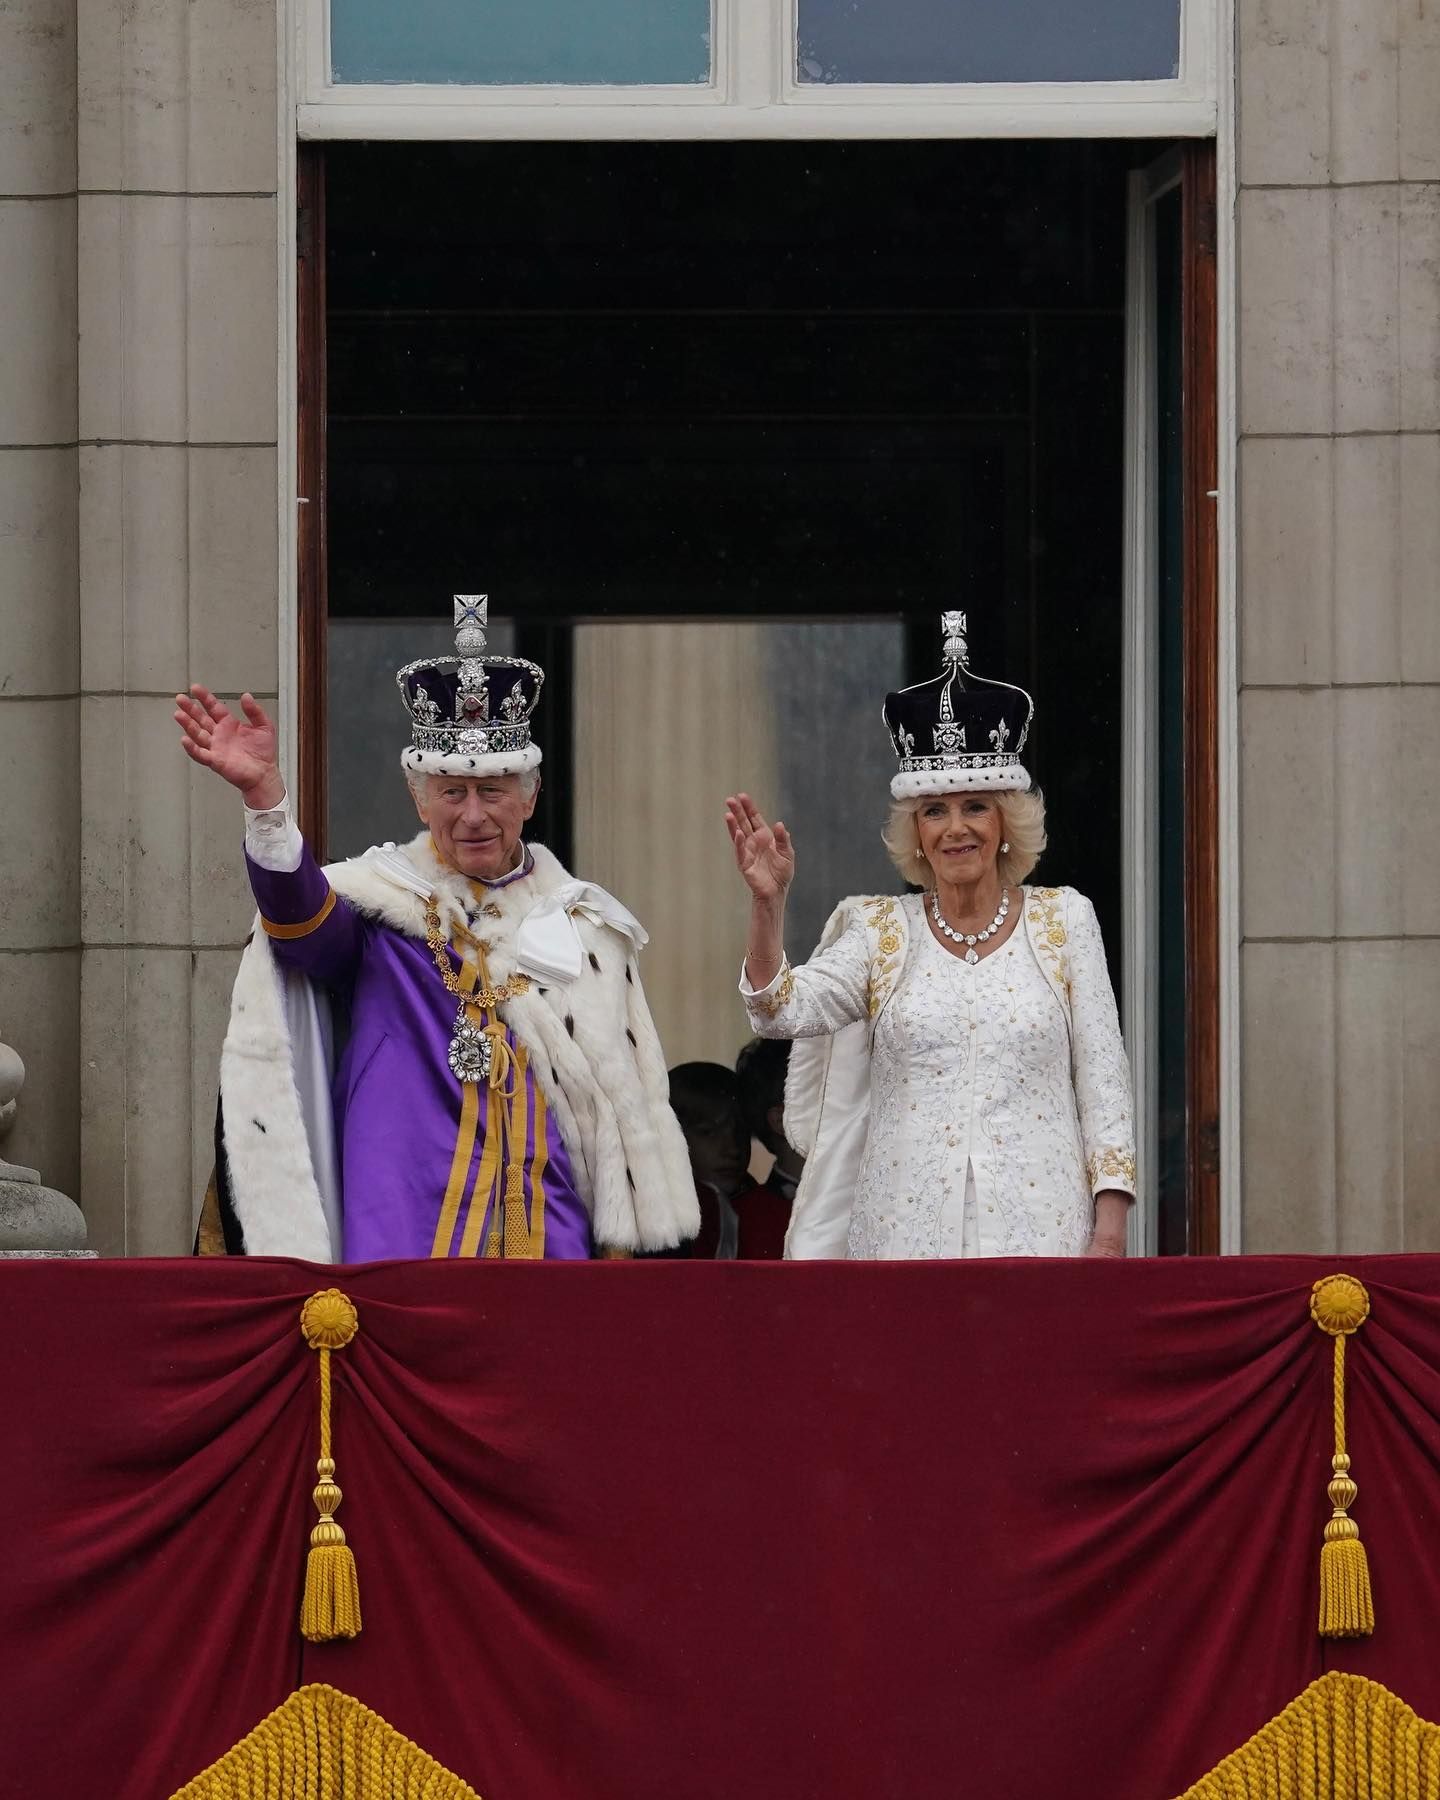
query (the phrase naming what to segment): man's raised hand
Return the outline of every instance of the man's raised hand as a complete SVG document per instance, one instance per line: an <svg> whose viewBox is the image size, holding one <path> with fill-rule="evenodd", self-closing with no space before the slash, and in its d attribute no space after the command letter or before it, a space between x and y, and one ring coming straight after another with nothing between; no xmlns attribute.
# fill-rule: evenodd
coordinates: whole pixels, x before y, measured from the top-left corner
<svg viewBox="0 0 1440 1800"><path fill-rule="evenodd" d="M278 735L274 723L250 693L243 694L239 702L244 718L238 717L205 686L193 683L187 694L177 694L174 717L182 732L181 747L191 760L214 771L241 793L246 805L259 811L278 805L286 792L278 765Z"/></svg>

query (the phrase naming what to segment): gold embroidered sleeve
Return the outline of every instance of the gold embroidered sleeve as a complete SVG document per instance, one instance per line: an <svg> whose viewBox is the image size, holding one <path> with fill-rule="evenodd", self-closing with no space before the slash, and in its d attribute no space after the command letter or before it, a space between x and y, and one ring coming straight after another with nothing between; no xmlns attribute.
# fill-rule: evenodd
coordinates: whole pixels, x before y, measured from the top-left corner
<svg viewBox="0 0 1440 1800"><path fill-rule="evenodd" d="M841 928L803 964L794 968L786 959L774 979L763 989L753 989L742 967L740 991L756 1034L791 1039L829 1034L866 1016L870 960L865 919L858 907L837 912L831 920Z"/></svg>
<svg viewBox="0 0 1440 1800"><path fill-rule="evenodd" d="M1072 1064L1079 1120L1091 1190L1118 1189L1134 1194L1137 1180L1132 1082L1100 930L1092 905L1083 895L1071 892L1060 929L1067 931L1065 974L1072 1021Z"/></svg>
<svg viewBox="0 0 1440 1800"><path fill-rule="evenodd" d="M1109 1181L1117 1181L1132 1189L1136 1183L1137 1167L1135 1157L1127 1152L1109 1148L1091 1154L1087 1161L1087 1174L1092 1190L1103 1187Z"/></svg>
<svg viewBox="0 0 1440 1800"><path fill-rule="evenodd" d="M787 961L782 967L778 978L770 989L749 997L748 1005L768 1019L774 1019L792 1000L795 987L794 971Z"/></svg>

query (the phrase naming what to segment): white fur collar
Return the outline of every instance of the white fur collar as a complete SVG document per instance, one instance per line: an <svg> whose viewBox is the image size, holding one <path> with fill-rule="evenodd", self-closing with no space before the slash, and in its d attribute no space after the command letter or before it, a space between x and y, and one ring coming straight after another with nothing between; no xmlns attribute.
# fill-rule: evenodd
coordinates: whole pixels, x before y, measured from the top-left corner
<svg viewBox="0 0 1440 1800"><path fill-rule="evenodd" d="M360 912L413 939L426 936L426 902L432 894L439 900L442 922L448 931L457 924L470 924L485 906L495 907L504 918L519 918L540 899L572 879L566 869L544 845L529 845L533 866L529 874L494 888L468 878L438 857L429 832L421 832L405 846L387 844L325 869L333 888Z"/></svg>

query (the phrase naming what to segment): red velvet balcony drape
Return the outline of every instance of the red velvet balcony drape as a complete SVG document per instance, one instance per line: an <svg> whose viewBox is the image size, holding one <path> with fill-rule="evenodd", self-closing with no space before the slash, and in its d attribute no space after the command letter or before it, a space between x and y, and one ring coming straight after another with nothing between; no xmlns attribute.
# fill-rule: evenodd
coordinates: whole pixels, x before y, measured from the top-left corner
<svg viewBox="0 0 1440 1800"><path fill-rule="evenodd" d="M1329 1666L1370 1674L1440 1720L1440 1258L942 1265L380 1265L336 1271L281 1261L33 1263L0 1270L0 1412L4 1553L0 1568L0 1795L161 1800L249 1731L301 1681L323 1680L361 1699L492 1800L768 1800L769 1796L1165 1800L1210 1768ZM1379 1625L1372 1641L1323 1646L1315 1634L1318 1559L1331 1445L1330 1348L1306 1314L1312 1281L1342 1267L1367 1283L1374 1307L1350 1354L1350 1441ZM366 1620L355 1642L306 1647L296 1629L315 1455L315 1361L297 1331L302 1299L335 1283L358 1304L361 1334L335 1361L335 1448Z"/></svg>

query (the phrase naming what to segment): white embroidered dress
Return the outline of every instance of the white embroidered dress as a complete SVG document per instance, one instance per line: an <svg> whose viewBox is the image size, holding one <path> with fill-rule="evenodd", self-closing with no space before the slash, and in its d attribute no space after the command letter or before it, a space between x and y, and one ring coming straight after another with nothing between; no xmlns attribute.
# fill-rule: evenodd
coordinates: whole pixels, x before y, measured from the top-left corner
<svg viewBox="0 0 1440 1800"><path fill-rule="evenodd" d="M741 984L755 1029L763 1035L834 1041L868 1066L839 1071L831 1044L795 1047L786 1121L810 1159L797 1197L788 1256L843 1255L858 1259L1078 1255L1089 1241L1095 1193L1104 1189L1135 1190L1130 1078L1097 921L1090 903L1072 890L1025 890L1025 916L1002 947L972 966L941 947L926 924L922 899L848 901L836 914L822 949L803 967L783 970L760 994Z"/></svg>

